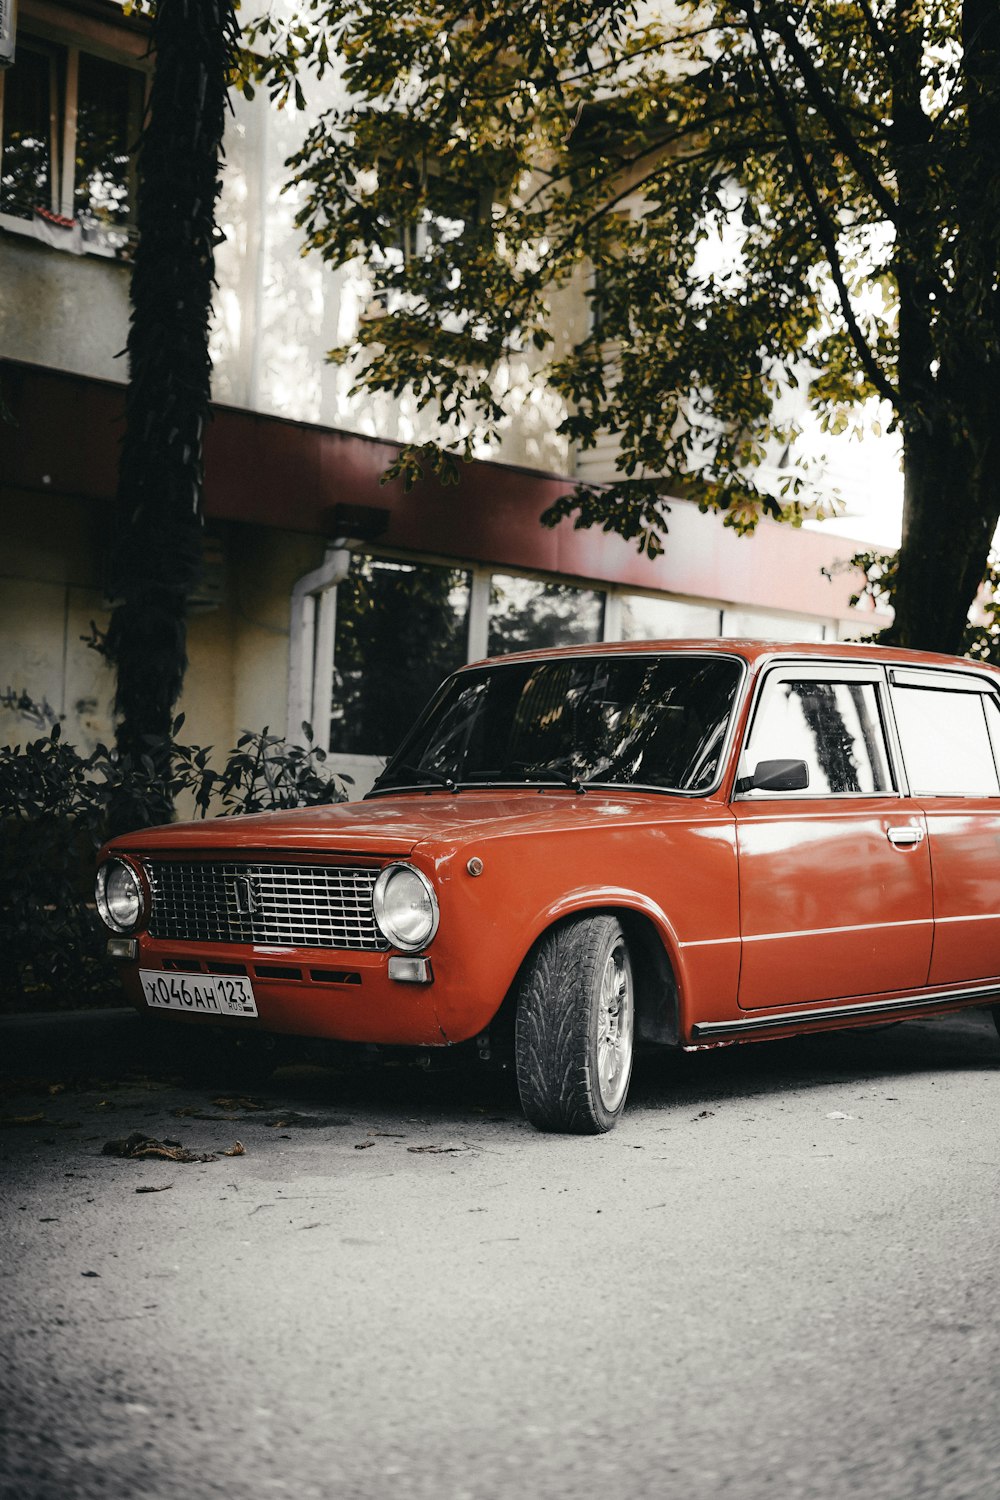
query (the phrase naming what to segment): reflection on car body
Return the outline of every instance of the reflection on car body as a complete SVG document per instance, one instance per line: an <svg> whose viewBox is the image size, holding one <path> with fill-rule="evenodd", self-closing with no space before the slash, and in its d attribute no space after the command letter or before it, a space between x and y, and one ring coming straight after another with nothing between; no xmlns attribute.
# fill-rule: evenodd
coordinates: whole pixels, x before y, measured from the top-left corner
<svg viewBox="0 0 1000 1500"><path fill-rule="evenodd" d="M942 1012L1000 1000L1000 672L964 660L867 646L701 641L573 648L503 658L462 669L444 684L363 802L144 830L112 841L102 852L96 894L129 997L186 1030L194 1052L212 1029L245 1039L272 1035L430 1048L474 1042L481 1056L511 1055L526 1116L541 1129L607 1131L623 1111L637 1041L691 1049Z"/></svg>

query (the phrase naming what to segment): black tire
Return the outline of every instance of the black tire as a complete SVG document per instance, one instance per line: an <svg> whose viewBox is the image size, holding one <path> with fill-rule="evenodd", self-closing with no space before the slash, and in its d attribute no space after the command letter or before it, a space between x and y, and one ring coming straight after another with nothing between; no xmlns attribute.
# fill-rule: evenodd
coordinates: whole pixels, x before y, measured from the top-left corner
<svg viewBox="0 0 1000 1500"><path fill-rule="evenodd" d="M632 968L624 932L616 917L605 914L572 918L545 934L525 963L518 982L515 1036L516 1075L522 1107L528 1120L540 1130L588 1134L604 1133L614 1127L624 1108L631 1073L635 1010Z"/></svg>

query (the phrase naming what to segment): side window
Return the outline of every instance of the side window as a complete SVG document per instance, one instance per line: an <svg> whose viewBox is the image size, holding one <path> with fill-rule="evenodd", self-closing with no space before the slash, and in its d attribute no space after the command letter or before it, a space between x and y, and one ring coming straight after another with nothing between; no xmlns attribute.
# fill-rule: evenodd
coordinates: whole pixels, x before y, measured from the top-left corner
<svg viewBox="0 0 1000 1500"><path fill-rule="evenodd" d="M809 776L807 794L876 794L893 790L876 684L869 681L838 681L800 676L792 677L783 672L770 675L764 685L744 753L742 772L750 776L761 762L771 760L805 761Z"/></svg>
<svg viewBox="0 0 1000 1500"><path fill-rule="evenodd" d="M1000 741L996 700L982 693L925 687L894 685L892 698L904 761L913 794L989 796L1000 796L1000 786L993 746Z"/></svg>

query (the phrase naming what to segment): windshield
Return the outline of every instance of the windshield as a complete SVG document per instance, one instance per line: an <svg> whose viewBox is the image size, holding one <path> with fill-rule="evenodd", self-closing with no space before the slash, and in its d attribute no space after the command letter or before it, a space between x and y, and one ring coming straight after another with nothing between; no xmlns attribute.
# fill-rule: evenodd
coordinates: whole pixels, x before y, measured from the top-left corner
<svg viewBox="0 0 1000 1500"><path fill-rule="evenodd" d="M376 784L376 792L398 787L537 783L634 785L689 792L706 789L717 780L722 750L743 666L733 658L677 655L621 655L493 664L457 675L407 739Z"/></svg>

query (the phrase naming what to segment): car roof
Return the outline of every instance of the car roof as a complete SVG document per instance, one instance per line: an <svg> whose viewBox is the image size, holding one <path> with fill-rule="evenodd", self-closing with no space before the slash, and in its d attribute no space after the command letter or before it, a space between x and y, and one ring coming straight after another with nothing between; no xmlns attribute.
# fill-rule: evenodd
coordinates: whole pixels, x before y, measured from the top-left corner
<svg viewBox="0 0 1000 1500"><path fill-rule="evenodd" d="M463 671L486 665L576 657L660 653L736 656L753 666L766 659L784 658L883 663L895 662L915 667L944 667L986 671L994 675L1000 670L988 664L945 654L870 643L815 641L807 642L717 638L679 639L591 643L519 652L469 664Z"/></svg>

